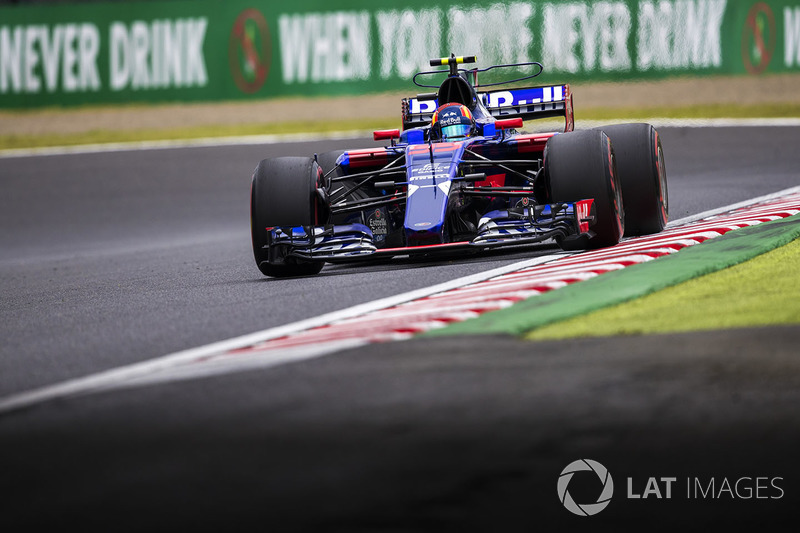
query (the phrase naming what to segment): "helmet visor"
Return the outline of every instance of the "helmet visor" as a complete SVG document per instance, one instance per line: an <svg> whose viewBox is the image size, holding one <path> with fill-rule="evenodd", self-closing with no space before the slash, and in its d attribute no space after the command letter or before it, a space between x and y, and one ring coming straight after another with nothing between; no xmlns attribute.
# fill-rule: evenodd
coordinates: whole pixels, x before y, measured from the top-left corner
<svg viewBox="0 0 800 533"><path fill-rule="evenodd" d="M471 124L456 124L442 127L442 139L450 140L452 139L467 138L471 130Z"/></svg>

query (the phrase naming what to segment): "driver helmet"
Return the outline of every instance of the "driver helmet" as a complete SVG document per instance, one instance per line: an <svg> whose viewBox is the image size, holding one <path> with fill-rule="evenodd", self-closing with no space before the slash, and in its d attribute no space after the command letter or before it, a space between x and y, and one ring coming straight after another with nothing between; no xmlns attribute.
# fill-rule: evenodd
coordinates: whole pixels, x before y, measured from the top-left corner
<svg viewBox="0 0 800 533"><path fill-rule="evenodd" d="M432 137L447 141L465 139L475 133L475 122L469 109L464 105L457 103L450 103L440 106L434 113L432 119Z"/></svg>

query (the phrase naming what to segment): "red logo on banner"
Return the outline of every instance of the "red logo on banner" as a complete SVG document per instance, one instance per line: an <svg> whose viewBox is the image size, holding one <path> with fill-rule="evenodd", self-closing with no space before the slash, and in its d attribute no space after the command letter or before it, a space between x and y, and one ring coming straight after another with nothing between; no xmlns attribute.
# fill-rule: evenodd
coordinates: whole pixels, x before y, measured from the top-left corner
<svg viewBox="0 0 800 533"><path fill-rule="evenodd" d="M774 54L776 42L775 20L773 12L767 4L760 2L753 5L748 14L742 35L742 57L744 65L748 72L755 75L760 74L766 70Z"/></svg>
<svg viewBox="0 0 800 533"><path fill-rule="evenodd" d="M230 33L228 54L230 67L233 78L238 88L245 93L254 93L262 87L267 78L271 59L271 38L265 18L260 11L251 8L242 12L237 18Z"/></svg>

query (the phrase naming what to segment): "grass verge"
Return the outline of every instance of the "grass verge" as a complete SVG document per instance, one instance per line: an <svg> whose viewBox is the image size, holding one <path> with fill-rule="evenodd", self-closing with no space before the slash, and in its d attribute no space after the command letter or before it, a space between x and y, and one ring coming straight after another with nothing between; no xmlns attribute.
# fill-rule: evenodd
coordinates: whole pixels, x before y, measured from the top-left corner
<svg viewBox="0 0 800 533"><path fill-rule="evenodd" d="M641 298L574 318L541 327L526 335L526 339L535 340L596 336L631 335L800 323L800 281L797 277L797 266L800 261L800 238L788 244L741 264L671 287Z"/></svg>
<svg viewBox="0 0 800 533"><path fill-rule="evenodd" d="M299 133L323 133L335 131L349 131L386 129L398 126L398 119L379 119L336 121L322 121L259 123L235 125L212 125L188 128L141 130L96 130L80 133L63 134L7 135L0 136L0 149L38 148L43 147L128 142L189 139L257 135L275 135Z"/></svg>
<svg viewBox="0 0 800 533"><path fill-rule="evenodd" d="M300 121L257 123L234 125L211 125L183 128L121 131L117 130L96 130L79 133L61 134L0 135L0 149L14 149L110 143L204 138L270 134L321 133L336 131L358 131L394 128L399 126L399 116L378 118L345 120ZM730 105L729 104L695 106L638 108L589 108L577 111L576 120L579 126L581 120L619 120L646 121L654 117L679 119L748 118L800 118L800 104ZM15 116L24 117L26 112L4 114L4 119L13 121ZM91 109L87 109L85 113L92 113Z"/></svg>

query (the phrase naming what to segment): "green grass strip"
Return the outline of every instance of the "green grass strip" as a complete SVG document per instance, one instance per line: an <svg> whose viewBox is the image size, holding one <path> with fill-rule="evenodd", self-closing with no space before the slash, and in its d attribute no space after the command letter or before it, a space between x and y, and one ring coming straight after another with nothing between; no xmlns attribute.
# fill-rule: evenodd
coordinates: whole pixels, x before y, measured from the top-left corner
<svg viewBox="0 0 800 533"><path fill-rule="evenodd" d="M131 130L97 130L64 134L45 133L0 135L0 150L93 144L166 140L173 140L270 134L321 133L336 131L365 131L399 127L400 115L392 117L381 117L365 119L278 122L229 125L211 125L182 128ZM588 108L576 110L576 123L579 128L581 120L613 120L648 121L654 117L677 119L751 118L800 118L800 103L750 105L724 104L672 107L633 108ZM24 119L27 115L47 113L45 111L2 112L2 120L12 121L17 117ZM82 112L91 117L92 107L84 110L69 111L54 109L52 113L68 113L74 116L74 121L80 121ZM97 108L102 113L107 108Z"/></svg>
<svg viewBox="0 0 800 533"><path fill-rule="evenodd" d="M729 232L724 235L649 262L635 265L529 298L505 309L487 313L479 317L425 333L424 336L475 334L502 334L521 335L536 328L589 313L593 311L632 300L678 284L743 262L788 243L800 236L800 214L790 217Z"/></svg>
<svg viewBox="0 0 800 533"><path fill-rule="evenodd" d="M81 133L61 134L33 134L27 135L17 134L0 136L0 149L40 148L45 147L130 142L227 137L254 135L277 135L301 133L324 133L336 131L354 131L398 128L399 119L394 119L380 119L333 121L302 121L212 126L202 126L187 128L152 130L95 130Z"/></svg>
<svg viewBox="0 0 800 533"><path fill-rule="evenodd" d="M800 238L789 244L727 269L682 283L633 301L597 311L584 316L555 323L534 330L525 338L535 340L576 337L647 334L800 323L800 281L797 276L800 259Z"/></svg>

